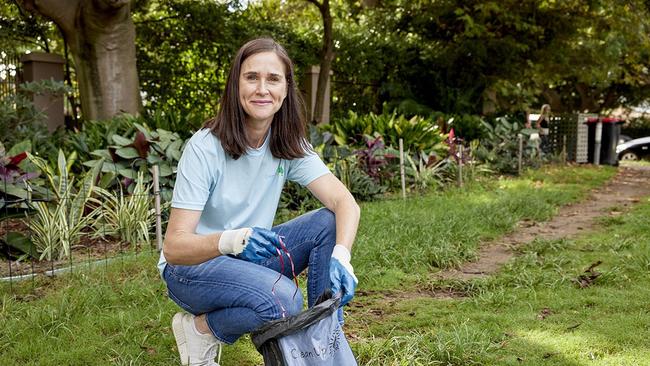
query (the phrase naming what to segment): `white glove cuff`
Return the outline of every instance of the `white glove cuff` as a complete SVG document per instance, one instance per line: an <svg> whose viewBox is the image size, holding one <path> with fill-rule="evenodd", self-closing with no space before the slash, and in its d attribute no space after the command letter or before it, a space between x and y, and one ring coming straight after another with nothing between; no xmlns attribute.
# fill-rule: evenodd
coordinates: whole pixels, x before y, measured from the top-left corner
<svg viewBox="0 0 650 366"><path fill-rule="evenodd" d="M337 259L346 270L347 270L354 280L355 283L358 283L358 279L356 277L352 266L350 262L351 258L351 254L349 250L345 246L336 244L334 248L331 257Z"/></svg>
<svg viewBox="0 0 650 366"><path fill-rule="evenodd" d="M252 233L252 228L241 228L243 229L227 230L222 232L219 241L218 245L220 253L225 255L230 254L238 255L242 252L248 241L248 240Z"/></svg>
<svg viewBox="0 0 650 366"><path fill-rule="evenodd" d="M344 245L337 244L334 248L332 253L332 257L337 259L338 260L342 263L349 263L351 259L351 254L347 247L343 246Z"/></svg>

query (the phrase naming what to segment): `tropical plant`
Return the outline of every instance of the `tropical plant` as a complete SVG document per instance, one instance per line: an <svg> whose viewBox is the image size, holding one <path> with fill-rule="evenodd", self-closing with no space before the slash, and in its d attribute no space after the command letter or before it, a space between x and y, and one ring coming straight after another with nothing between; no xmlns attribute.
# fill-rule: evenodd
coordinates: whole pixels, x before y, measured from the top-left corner
<svg viewBox="0 0 650 366"><path fill-rule="evenodd" d="M485 122L481 116L465 114L461 114L459 115L452 115L448 116L447 124L449 128L453 128L456 135L467 141L473 141L471 140L481 139L486 136Z"/></svg>
<svg viewBox="0 0 650 366"><path fill-rule="evenodd" d="M102 178L105 182L116 177L130 194L135 189L133 184L139 172L147 172L154 164L159 166L161 197L166 202L170 201L173 188L173 174L180 159L184 141L177 133L158 128L152 132L148 127L134 122L135 131L129 133L126 137L116 134L110 136L111 144L108 148L94 150L90 154L99 158L82 163L90 168L102 163L101 171L107 174L108 178ZM144 174L143 178L145 183L151 182L152 178L150 174Z"/></svg>
<svg viewBox="0 0 650 366"><path fill-rule="evenodd" d="M174 132L179 134L182 139L188 139L197 131L202 128L206 120L206 115L196 111L181 112L176 110L165 110L157 109L155 110L148 110L141 116L142 124L147 126L151 129L160 129Z"/></svg>
<svg viewBox="0 0 650 366"><path fill-rule="evenodd" d="M356 198L362 201L368 201L373 200L385 192L387 187L383 186L377 182L360 167L358 155L354 154L346 154L345 151L343 155L336 155L328 165L333 172Z"/></svg>
<svg viewBox="0 0 650 366"><path fill-rule="evenodd" d="M26 157L31 148L30 140L26 140L13 146L9 151L5 151L4 145L0 142L0 225L5 225L1 222L8 219L20 219L31 213L33 209L30 203L33 196L37 196L44 191L40 186L42 179L38 178L39 173ZM0 238L0 244L1 252L11 259L21 260L27 257L36 255L37 251L29 237L24 233L16 231L7 231L4 236Z"/></svg>
<svg viewBox="0 0 650 366"><path fill-rule="evenodd" d="M522 129L519 123L515 121L511 122L505 117L496 118L494 125L484 122L484 127L486 131L486 137L480 141L480 143L475 150L475 155L478 160L487 164L492 170L502 173L515 174L518 170L519 136L521 134L524 143L522 154L522 165L527 166L534 166L540 162L539 149L535 141L530 139L530 135L537 131L532 129Z"/></svg>
<svg viewBox="0 0 650 366"><path fill-rule="evenodd" d="M387 145L396 148L399 144L399 139L403 140L404 149L414 151L429 151L443 148L442 143L444 138L433 119L416 116L407 119L404 115L398 115L396 111L390 112L385 108L381 114L370 113L366 115L360 115L352 111L348 112L347 118L339 118L322 128L326 131L332 133L337 144L342 145L363 146L365 142L364 136L381 136Z"/></svg>
<svg viewBox="0 0 650 366"><path fill-rule="evenodd" d="M391 148L386 148L383 141L383 137L379 136L373 138L365 136L366 141L365 148L354 151L358 158L359 165L367 175L379 182L386 179L390 179L394 175L394 171L388 169L391 163L396 161L398 157L398 152Z"/></svg>
<svg viewBox="0 0 650 366"><path fill-rule="evenodd" d="M70 174L70 167L74 159L74 155L66 158L63 151L59 150L56 174L44 159L28 153L28 158L44 173L49 183L54 196L50 202L36 202L34 206L36 213L32 219L27 221L27 225L34 234L33 241L37 249L41 253L40 259L66 258L70 256L72 247L79 242L83 234L83 229L89 227L98 215L99 211L95 209L86 214L86 209L95 187L96 182L102 164L97 164L94 168L84 174L80 180L79 187L75 187L75 179Z"/></svg>
<svg viewBox="0 0 650 366"><path fill-rule="evenodd" d="M335 174L357 199L364 200L372 200L386 191L387 187L383 186L368 175L361 166L360 160L360 156L346 146L336 146L334 143L334 138L332 134L328 132L321 132L312 127L310 130L310 139L315 151L319 154L330 170Z"/></svg>
<svg viewBox="0 0 650 366"><path fill-rule="evenodd" d="M82 163L96 158L91 152L100 149L107 149L112 143L111 137L116 134L121 136L133 134L135 130L134 123L140 120L137 117L124 114L113 118L105 120L88 120L83 122L78 130L73 131L65 135L65 142L66 148L76 152L78 158L76 162ZM82 166L76 166L75 169L82 169Z"/></svg>
<svg viewBox="0 0 650 366"><path fill-rule="evenodd" d="M437 160L435 163L428 164L423 158L418 157L418 161L417 164L412 156L407 154L406 159L408 164L405 168L405 174L411 183L411 185L415 190L424 191L437 188L442 188L447 182L445 171L450 163L448 159Z"/></svg>
<svg viewBox="0 0 650 366"><path fill-rule="evenodd" d="M94 190L98 193L98 197L92 199L94 203L100 211L98 219L93 223L94 233L93 237L99 237L104 238L108 236L118 237L122 242L136 245L149 243L149 232L155 221L155 209L152 208L152 198L149 194L150 185L145 185L143 172L138 172L134 188L132 194L125 195L124 191L120 186L119 195L97 186Z"/></svg>
<svg viewBox="0 0 650 366"><path fill-rule="evenodd" d="M39 172L29 169L29 165L26 160L27 154L31 149L31 143L27 140L13 146L9 151L5 151L4 145L0 142L0 191L2 194L0 207L4 206L4 202L8 200L25 199L29 198L30 194L27 187L27 182L39 176Z"/></svg>

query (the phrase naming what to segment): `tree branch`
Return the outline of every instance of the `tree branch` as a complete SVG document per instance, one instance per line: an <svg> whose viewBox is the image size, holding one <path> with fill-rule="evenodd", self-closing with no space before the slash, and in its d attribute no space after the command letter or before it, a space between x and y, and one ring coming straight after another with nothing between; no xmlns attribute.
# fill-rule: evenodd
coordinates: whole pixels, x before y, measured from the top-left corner
<svg viewBox="0 0 650 366"><path fill-rule="evenodd" d="M324 4L320 3L316 0L306 0L309 2L313 4L318 7L318 8L322 13L323 9Z"/></svg>
<svg viewBox="0 0 650 366"><path fill-rule="evenodd" d="M45 17L51 20L55 23L62 29L64 33L69 33L73 31L74 27L74 17L80 0L17 0L17 3L26 10L34 14L37 14Z"/></svg>

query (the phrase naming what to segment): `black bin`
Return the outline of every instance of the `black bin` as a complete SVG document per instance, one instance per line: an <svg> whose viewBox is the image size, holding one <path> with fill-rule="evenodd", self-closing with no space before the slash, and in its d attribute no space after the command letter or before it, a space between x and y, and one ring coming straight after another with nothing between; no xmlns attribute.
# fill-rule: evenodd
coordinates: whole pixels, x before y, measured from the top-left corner
<svg viewBox="0 0 650 366"><path fill-rule="evenodd" d="M600 148L599 164L617 166L618 164L618 157L616 152L616 148L620 135L621 126L624 122L624 120L613 118L590 118L585 122L588 126L588 163L594 163L594 150L596 142L595 136L598 122L602 123L601 145Z"/></svg>

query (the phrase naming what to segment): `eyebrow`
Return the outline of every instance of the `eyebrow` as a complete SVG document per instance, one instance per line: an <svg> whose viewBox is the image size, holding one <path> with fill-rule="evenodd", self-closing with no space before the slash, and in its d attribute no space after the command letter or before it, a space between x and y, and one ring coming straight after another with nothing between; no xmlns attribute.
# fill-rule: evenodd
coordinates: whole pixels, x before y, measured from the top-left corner
<svg viewBox="0 0 650 366"><path fill-rule="evenodd" d="M260 73L253 71L247 71L249 72L244 72L243 75L256 75ZM271 73L268 75L278 77L283 77L283 75L281 74L275 73Z"/></svg>

